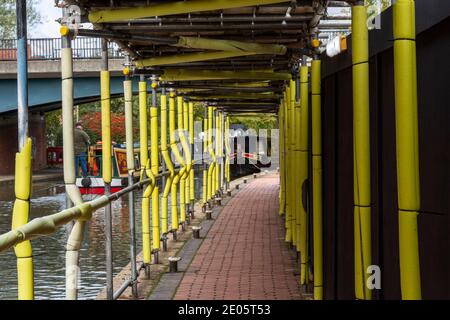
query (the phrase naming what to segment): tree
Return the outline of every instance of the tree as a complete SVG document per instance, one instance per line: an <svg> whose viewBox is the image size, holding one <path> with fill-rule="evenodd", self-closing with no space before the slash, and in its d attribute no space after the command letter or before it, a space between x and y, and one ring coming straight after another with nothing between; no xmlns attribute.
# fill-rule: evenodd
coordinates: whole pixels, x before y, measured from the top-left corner
<svg viewBox="0 0 450 320"><path fill-rule="evenodd" d="M16 17L15 0L0 0L0 39L16 38ZM37 0L27 0L27 14L28 26L32 27L42 22L42 17L36 8Z"/></svg>

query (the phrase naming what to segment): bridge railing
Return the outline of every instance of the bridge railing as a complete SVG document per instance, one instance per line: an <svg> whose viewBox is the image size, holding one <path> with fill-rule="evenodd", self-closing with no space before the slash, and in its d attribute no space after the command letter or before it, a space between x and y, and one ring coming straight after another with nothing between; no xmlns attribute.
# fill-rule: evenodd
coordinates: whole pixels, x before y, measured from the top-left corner
<svg viewBox="0 0 450 320"><path fill-rule="evenodd" d="M27 48L29 60L59 60L61 52L61 38L38 38L36 39L28 39L28 44ZM79 37L72 41L73 53L74 59L101 59L101 39L97 38ZM15 61L17 58L17 39L0 39L0 61ZM124 57L116 43L108 43L108 53L110 59L116 59Z"/></svg>

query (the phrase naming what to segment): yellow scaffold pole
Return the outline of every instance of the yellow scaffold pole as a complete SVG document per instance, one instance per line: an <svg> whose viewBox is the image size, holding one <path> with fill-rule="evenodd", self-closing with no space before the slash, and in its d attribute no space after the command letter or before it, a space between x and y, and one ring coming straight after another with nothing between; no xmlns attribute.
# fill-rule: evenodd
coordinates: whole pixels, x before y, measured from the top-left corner
<svg viewBox="0 0 450 320"><path fill-rule="evenodd" d="M168 234L169 230L168 225L168 197L171 190L172 186L175 176L175 172L174 168L169 152L167 142L167 134L168 136L167 127L168 120L167 107L167 97L164 91L161 97L161 151L166 167L170 174L167 178L161 201L162 201L162 233L164 237Z"/></svg>
<svg viewBox="0 0 450 320"><path fill-rule="evenodd" d="M225 138L226 158L226 165L225 163L226 172L225 177L226 175L226 187L228 191L230 187L231 178L230 171L230 154L231 150L230 143L230 118L227 114L226 116L225 127Z"/></svg>
<svg viewBox="0 0 450 320"><path fill-rule="evenodd" d="M102 68L100 76L101 82L101 117L102 139L102 174L104 185L104 191L105 195L111 194L112 170L112 156L111 125L111 108L110 85L110 76L108 60L108 42L106 39L102 39ZM106 270L106 296L107 300L113 300L113 269L112 232L112 208L111 203L108 203L105 208L105 223L104 228L105 232Z"/></svg>
<svg viewBox="0 0 450 320"><path fill-rule="evenodd" d="M298 122L300 108L296 103L296 85L295 80L290 80L289 87L288 103L290 104L291 128L292 138L290 142L291 146L291 154L290 171L292 196L291 217L292 242L298 253L300 250L299 242L300 220L299 218L300 210L299 206L301 198L299 194L300 189L298 184L299 172L298 168L299 160L298 136L299 120Z"/></svg>
<svg viewBox="0 0 450 320"><path fill-rule="evenodd" d="M157 90L158 84L154 77L152 80L152 105L150 108L150 119L151 141L151 173L156 177L159 173L159 134L157 98ZM158 254L160 250L160 241L161 237L160 230L159 201L159 190L158 186L155 186L152 193L151 210L152 208L152 222L151 226L152 232L152 252L154 255L154 261L157 265L159 263Z"/></svg>
<svg viewBox="0 0 450 320"><path fill-rule="evenodd" d="M32 177L32 159L31 155L32 149L32 140L29 137L19 153L16 154L15 183L15 191L16 199L14 203L12 225L13 230L27 223L29 218ZM34 283L33 262L31 242L25 241L15 246L14 250L17 258L18 295L19 300L34 300Z"/></svg>
<svg viewBox="0 0 450 320"><path fill-rule="evenodd" d="M180 184L180 223L183 229L185 228L186 218L186 184L187 172L185 171L181 179ZM184 118L183 120L184 112L184 103L182 95L177 97L178 117L178 131L180 142L184 133ZM184 159L186 156L183 151Z"/></svg>
<svg viewBox="0 0 450 320"><path fill-rule="evenodd" d="M421 206L420 199L419 152L418 133L418 115L416 56L415 4L413 0L397 0L393 5L394 47L395 102L396 120L397 176L399 215L399 236L400 270L402 299L409 300L421 300L421 282L417 216Z"/></svg>
<svg viewBox="0 0 450 320"><path fill-rule="evenodd" d="M321 106L321 61L315 58L312 62L311 71L312 93L311 91L312 107L312 157L313 175L312 179L313 197L313 239L314 271L314 300L323 300L323 242L322 209L322 129Z"/></svg>
<svg viewBox="0 0 450 320"><path fill-rule="evenodd" d="M183 104L183 133L188 140L190 136L189 127L189 103L186 98ZM191 171L190 171L186 173L185 188L185 204L186 208L185 215L186 222L188 222L190 217L189 217L188 213L190 209L190 177ZM191 150L190 142L189 145L189 149Z"/></svg>
<svg viewBox="0 0 450 320"><path fill-rule="evenodd" d="M215 184L214 192L215 190L215 195L217 195L220 187L220 173L221 161L220 144L220 140L221 120L220 111L217 111L215 119L216 123L215 138L216 136L215 143L216 156L218 159L217 164L214 170L215 170L214 174L215 174Z"/></svg>
<svg viewBox="0 0 450 320"><path fill-rule="evenodd" d="M209 201L214 198L213 197L214 191L213 180L214 182L213 175L214 169L216 165L216 157L213 146L213 142L212 138L213 134L213 129L214 107L208 107L208 150L210 154L212 160L208 170L208 201Z"/></svg>
<svg viewBox="0 0 450 320"><path fill-rule="evenodd" d="M189 104L189 136L191 155L191 161L193 161L194 153L195 155L194 144L194 105L191 101ZM189 195L190 195L189 199L190 201L189 208L189 212L193 213L194 211L195 193L195 174L194 169L191 169L189 179L190 177L190 191Z"/></svg>
<svg viewBox="0 0 450 320"><path fill-rule="evenodd" d="M288 177L291 173L291 143L292 115L290 100L290 88L291 87L287 86L284 93L284 107L286 118L286 156L286 177ZM293 206L292 199L292 179L287 178L286 181L286 216L285 220L286 224L286 234L285 241L289 243L293 243L292 216L292 210Z"/></svg>
<svg viewBox="0 0 450 320"><path fill-rule="evenodd" d="M308 169L309 145L309 69L307 65L306 57L304 57L300 71L300 97L301 101L300 130L296 131L300 133L299 148L300 146L299 173L299 182L300 188L296 191L299 198L302 199L300 202L300 228L299 232L300 260L301 267L300 274L300 281L302 285L308 284L309 276L309 267L308 263L309 257L308 242L309 230L308 203L303 201L303 197L302 192L303 191L309 175Z"/></svg>
<svg viewBox="0 0 450 320"><path fill-rule="evenodd" d="M355 295L357 299L371 299L372 295L371 290L367 287L366 282L369 275L366 270L371 264L371 188L370 165L370 135L369 100L369 72L367 12L363 1L359 1L352 6L352 46L353 50L352 54L353 72L353 115L354 133L353 137L354 149L354 217L355 267Z"/></svg>
<svg viewBox="0 0 450 320"><path fill-rule="evenodd" d="M284 216L286 212L286 174L285 147L286 143L285 142L285 135L286 137L285 130L286 129L285 122L285 115L284 104L281 100L279 111L279 121L278 125L279 129L280 149L280 158L279 162L280 170L280 205L279 212L280 216Z"/></svg>
<svg viewBox="0 0 450 320"><path fill-rule="evenodd" d="M205 107L205 111L203 123L203 210L206 210L206 208L208 200L208 168L207 163L205 160L207 154L208 148L208 109L209 108Z"/></svg>
<svg viewBox="0 0 450 320"><path fill-rule="evenodd" d="M139 113L140 135L140 153L141 175L141 179L143 179L145 175L149 175L149 178L155 178L152 173L150 166L148 147L148 121L147 98L147 83L144 76L141 77L139 84ZM143 257L147 278L150 274L151 254L150 218L150 197L153 191L154 185L153 183L147 187L143 192L142 205L142 225Z"/></svg>
<svg viewBox="0 0 450 320"><path fill-rule="evenodd" d="M178 200L177 192L180 181L186 170L186 165L183 158L181 157L176 141L176 100L176 93L171 91L169 102L169 126L170 146L173 154L180 167L178 174L176 174L171 187L171 224L172 232L174 240L178 239L177 238L177 232L179 228Z"/></svg>

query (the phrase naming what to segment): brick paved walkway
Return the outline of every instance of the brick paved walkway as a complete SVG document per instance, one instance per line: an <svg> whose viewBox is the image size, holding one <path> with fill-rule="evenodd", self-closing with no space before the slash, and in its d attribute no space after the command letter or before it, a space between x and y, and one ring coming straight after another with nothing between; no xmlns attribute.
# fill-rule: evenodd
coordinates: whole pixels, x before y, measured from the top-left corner
<svg viewBox="0 0 450 320"><path fill-rule="evenodd" d="M296 263L293 253L289 251L284 241L283 221L278 214L278 175L265 175L253 180L231 199L218 217L201 246L187 271L175 295L175 299L236 300L253 300L302 299L294 273L296 269Z"/></svg>

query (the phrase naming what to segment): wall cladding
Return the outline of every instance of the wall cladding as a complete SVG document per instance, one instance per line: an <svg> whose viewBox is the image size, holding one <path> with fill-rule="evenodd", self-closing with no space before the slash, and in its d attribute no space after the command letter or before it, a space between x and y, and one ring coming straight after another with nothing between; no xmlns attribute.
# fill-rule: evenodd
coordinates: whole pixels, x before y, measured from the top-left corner
<svg viewBox="0 0 450 320"><path fill-rule="evenodd" d="M450 91L448 87L450 71L450 17L450 3L441 0L425 1L417 1L418 20L417 53L419 116L420 171L422 205L418 220L419 224L422 294L424 299L450 299L450 265L450 105ZM349 53L331 59L323 57L322 108L323 119L324 233L324 269L325 299L354 299L353 182L353 152L351 47ZM394 88L393 79L392 14L390 9L382 17L382 30L370 31L371 58L370 65L371 150L372 194L373 203L372 216L372 239L373 263L380 265L382 272L382 289L374 294L375 299L401 299L398 251L398 232ZM433 8L439 7L439 12Z"/></svg>

